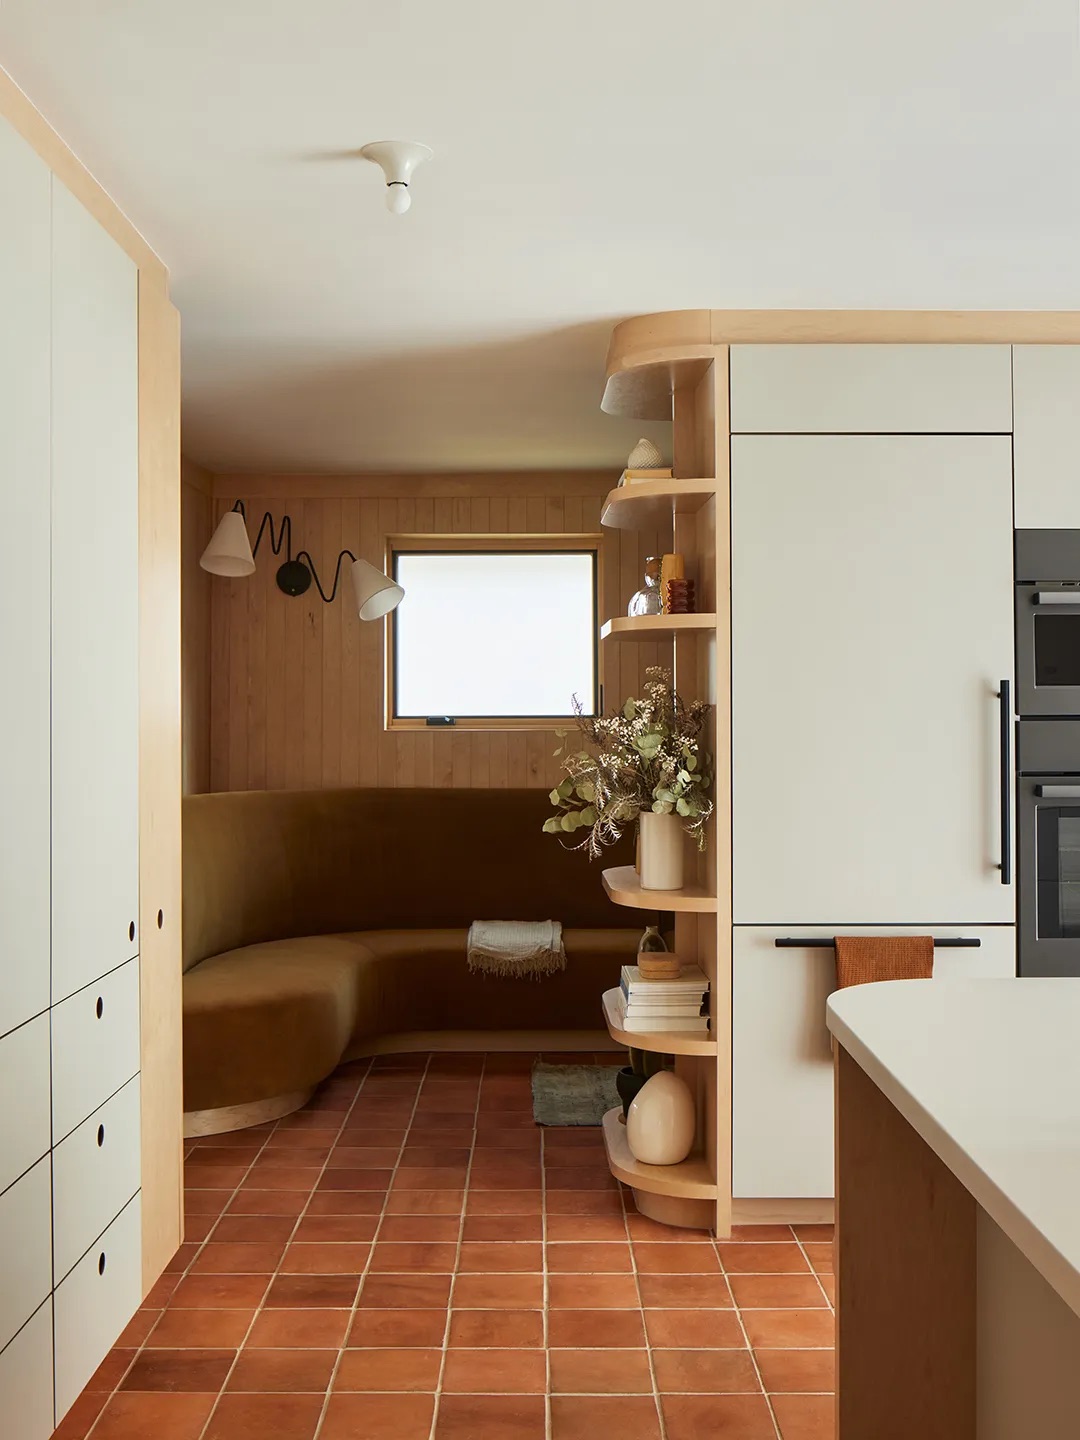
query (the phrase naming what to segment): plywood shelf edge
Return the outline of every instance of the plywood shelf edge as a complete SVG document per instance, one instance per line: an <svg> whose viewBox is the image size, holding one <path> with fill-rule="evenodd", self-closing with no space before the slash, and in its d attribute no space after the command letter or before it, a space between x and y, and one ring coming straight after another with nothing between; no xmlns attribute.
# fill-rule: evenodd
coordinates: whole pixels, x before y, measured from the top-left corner
<svg viewBox="0 0 1080 1440"><path fill-rule="evenodd" d="M606 497L601 516L601 524L609 528L632 530L651 530L671 526L675 515L697 513L716 493L716 479L671 479L631 482L613 489Z"/></svg>
<svg viewBox="0 0 1080 1440"><path fill-rule="evenodd" d="M717 1186L703 1157L695 1155L676 1165L666 1166L647 1165L636 1160L630 1152L620 1107L616 1107L605 1114L603 1120L603 1132L609 1168L616 1179L638 1191L681 1199L716 1200Z"/></svg>
<svg viewBox="0 0 1080 1440"><path fill-rule="evenodd" d="M716 630L717 618L714 613L694 614L630 616L616 617L605 622L600 631L601 639L653 642L686 634L711 633Z"/></svg>
<svg viewBox="0 0 1080 1440"><path fill-rule="evenodd" d="M716 1056L718 1049L716 1041L703 1036L677 1032L662 1032L640 1033L623 1030L619 1024L618 998L621 992L617 987L604 992L602 999L604 1017L611 1038L626 1047L664 1054L703 1056Z"/></svg>
<svg viewBox="0 0 1080 1440"><path fill-rule="evenodd" d="M662 891L642 888L637 871L631 866L609 868L602 873L602 882L609 897L614 903L628 907L656 911L683 911L701 913L716 912L718 899L699 885L688 885L677 891Z"/></svg>

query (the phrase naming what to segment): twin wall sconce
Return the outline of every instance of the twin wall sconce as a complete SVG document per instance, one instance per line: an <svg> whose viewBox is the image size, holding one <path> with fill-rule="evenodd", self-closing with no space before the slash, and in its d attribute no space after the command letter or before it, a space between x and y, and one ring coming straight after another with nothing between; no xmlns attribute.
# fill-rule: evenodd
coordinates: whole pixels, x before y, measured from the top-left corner
<svg viewBox="0 0 1080 1440"><path fill-rule="evenodd" d="M356 610L361 620L372 621L383 618L395 609L404 596L403 588L379 569L344 549L338 556L331 590L327 595L320 581L312 558L306 550L300 550L294 560L292 553L292 524L289 515L284 516L275 537L273 516L269 511L264 514L253 547L248 536L245 507L239 500L232 510L222 517L200 559L200 567L212 574L234 578L249 577L255 570L255 555L268 528L272 553L279 555L284 545L286 557L277 570L276 583L285 594L294 597L305 594L313 579L322 601L330 604L337 594L343 563L347 558L351 563L351 576Z"/></svg>

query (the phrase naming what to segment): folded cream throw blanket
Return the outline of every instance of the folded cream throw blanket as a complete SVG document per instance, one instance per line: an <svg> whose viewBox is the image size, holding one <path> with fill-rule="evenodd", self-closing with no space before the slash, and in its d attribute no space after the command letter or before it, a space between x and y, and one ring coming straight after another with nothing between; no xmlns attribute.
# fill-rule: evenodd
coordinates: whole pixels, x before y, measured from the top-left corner
<svg viewBox="0 0 1080 1440"><path fill-rule="evenodd" d="M468 966L471 971L495 976L539 979L566 969L566 958L560 922L476 921L470 927L467 944Z"/></svg>

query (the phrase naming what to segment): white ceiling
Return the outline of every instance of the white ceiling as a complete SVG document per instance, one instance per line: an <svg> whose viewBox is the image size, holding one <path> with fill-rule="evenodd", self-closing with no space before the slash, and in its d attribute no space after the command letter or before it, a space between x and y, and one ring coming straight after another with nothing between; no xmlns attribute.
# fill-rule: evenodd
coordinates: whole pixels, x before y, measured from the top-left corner
<svg viewBox="0 0 1080 1440"><path fill-rule="evenodd" d="M2 0L0 59L169 263L184 327L185 450L216 469L319 471L616 465L644 426L600 415L603 356L612 323L628 314L682 307L817 307L1080 308L1080 55L1077 0L550 0L532 5L493 0ZM385 137L422 139L437 153L417 174L409 216L390 216L374 166L319 156Z"/></svg>

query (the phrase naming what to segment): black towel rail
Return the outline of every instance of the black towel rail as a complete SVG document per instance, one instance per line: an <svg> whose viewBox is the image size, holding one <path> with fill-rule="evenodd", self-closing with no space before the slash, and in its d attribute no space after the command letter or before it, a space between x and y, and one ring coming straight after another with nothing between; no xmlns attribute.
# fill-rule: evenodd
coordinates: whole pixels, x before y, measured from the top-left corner
<svg viewBox="0 0 1080 1440"><path fill-rule="evenodd" d="M830 937L780 937L773 940L776 948L834 948L834 939ZM977 948L981 946L981 939L976 937L933 937L934 948Z"/></svg>

